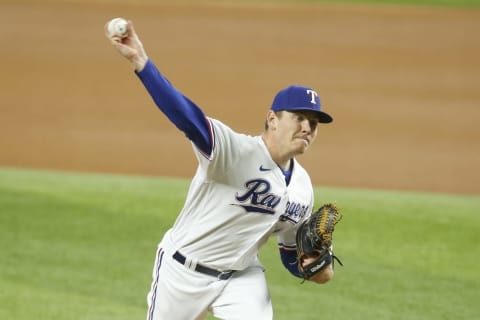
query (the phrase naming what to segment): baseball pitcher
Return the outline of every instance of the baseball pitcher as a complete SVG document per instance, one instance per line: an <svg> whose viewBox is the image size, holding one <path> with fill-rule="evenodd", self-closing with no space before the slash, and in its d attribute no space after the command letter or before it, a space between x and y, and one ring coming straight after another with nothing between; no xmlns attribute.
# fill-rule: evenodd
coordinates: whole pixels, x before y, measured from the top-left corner
<svg viewBox="0 0 480 320"><path fill-rule="evenodd" d="M259 248L272 236L277 236L281 261L291 274L305 280L324 283L333 278L333 264L332 237L333 227L340 217L335 205L327 205L314 213L314 195L310 176L295 158L310 149L317 135L319 123L325 124L332 121L332 117L321 110L320 99L317 92L309 87L293 85L279 91L266 115L264 132L257 137L238 133L220 121L209 117L193 102L171 84L148 56L130 20L123 35L112 34L106 24L105 33L114 48L133 65L136 74L160 110L191 142L198 164L196 173L192 180L184 205L175 222L160 241L153 270L153 279L148 298L148 320L172 319L179 320L203 319L209 311L218 319L273 319L273 309L264 274L264 269L258 258Z"/></svg>

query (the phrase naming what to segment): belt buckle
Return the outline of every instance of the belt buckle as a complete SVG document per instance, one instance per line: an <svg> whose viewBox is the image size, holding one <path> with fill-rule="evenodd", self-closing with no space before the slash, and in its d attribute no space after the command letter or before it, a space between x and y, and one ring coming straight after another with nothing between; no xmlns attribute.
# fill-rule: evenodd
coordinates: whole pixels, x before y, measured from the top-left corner
<svg viewBox="0 0 480 320"><path fill-rule="evenodd" d="M230 278L233 273L233 271L231 270L229 271L225 271L219 272L218 276L217 274L217 279L222 280L226 280Z"/></svg>

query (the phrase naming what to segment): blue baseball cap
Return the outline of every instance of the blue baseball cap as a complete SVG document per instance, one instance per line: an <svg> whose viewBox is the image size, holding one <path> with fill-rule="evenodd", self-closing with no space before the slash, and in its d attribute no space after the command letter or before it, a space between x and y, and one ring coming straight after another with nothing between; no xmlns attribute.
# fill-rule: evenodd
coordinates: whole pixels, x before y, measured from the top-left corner
<svg viewBox="0 0 480 320"><path fill-rule="evenodd" d="M272 111L313 111L317 114L319 123L329 123L333 121L333 118L328 114L322 111L321 110L320 98L316 91L311 88L297 85L292 85L278 92L273 101L271 108Z"/></svg>

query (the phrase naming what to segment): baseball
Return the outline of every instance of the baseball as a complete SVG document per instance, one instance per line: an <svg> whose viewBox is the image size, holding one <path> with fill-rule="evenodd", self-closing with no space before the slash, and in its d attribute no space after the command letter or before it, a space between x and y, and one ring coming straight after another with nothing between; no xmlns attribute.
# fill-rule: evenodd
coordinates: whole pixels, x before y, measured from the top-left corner
<svg viewBox="0 0 480 320"><path fill-rule="evenodd" d="M126 20L122 18L113 18L108 24L107 29L110 36L117 36L123 38L127 36L127 24L128 24Z"/></svg>

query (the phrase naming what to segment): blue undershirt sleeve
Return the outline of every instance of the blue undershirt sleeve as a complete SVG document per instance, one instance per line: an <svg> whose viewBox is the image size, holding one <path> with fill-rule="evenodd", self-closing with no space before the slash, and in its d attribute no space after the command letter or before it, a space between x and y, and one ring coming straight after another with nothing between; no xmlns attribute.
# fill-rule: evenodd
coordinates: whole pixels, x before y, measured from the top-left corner
<svg viewBox="0 0 480 320"><path fill-rule="evenodd" d="M298 268L297 255L296 250L289 249L281 246L280 248L279 246L280 256L283 264L288 271L292 274L297 277L302 278L302 276Z"/></svg>
<svg viewBox="0 0 480 320"><path fill-rule="evenodd" d="M205 154L210 156L213 149L213 135L210 123L203 111L193 102L185 96L170 83L160 72L151 60L148 61L143 70L136 73L151 96L157 106L179 130L183 131L187 137L195 144L197 148Z"/></svg>

